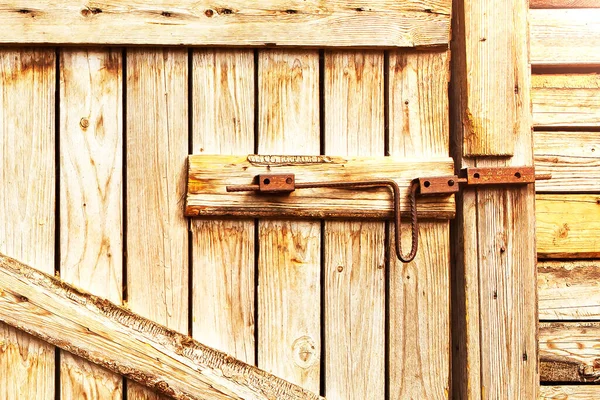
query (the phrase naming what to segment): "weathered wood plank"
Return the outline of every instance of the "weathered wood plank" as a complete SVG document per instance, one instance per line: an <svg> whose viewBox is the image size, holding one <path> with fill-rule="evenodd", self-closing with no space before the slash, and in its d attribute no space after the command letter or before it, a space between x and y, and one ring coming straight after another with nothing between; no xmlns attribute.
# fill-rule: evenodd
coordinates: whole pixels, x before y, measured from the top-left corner
<svg viewBox="0 0 600 400"><path fill-rule="evenodd" d="M60 244L60 274L65 281L118 304L122 303L122 251L122 168L123 162L122 59L120 50L61 50L60 55ZM120 399L122 395L122 377L66 352L61 352L61 399Z"/></svg>
<svg viewBox="0 0 600 400"><path fill-rule="evenodd" d="M541 194L536 196L537 253L539 258L593 258L600 257L600 238L598 234L600 227L600 195L563 195Z"/></svg>
<svg viewBox="0 0 600 400"><path fill-rule="evenodd" d="M325 365L326 396L336 399L348 399L385 398L385 263L384 256L385 222L326 221L324 227L324 270L325 318L324 322L326 358ZM325 154L341 156L384 156L384 52L325 52L324 98Z"/></svg>
<svg viewBox="0 0 600 400"><path fill-rule="evenodd" d="M288 217L357 217L384 218L392 216L393 208L390 188L376 188L368 190L322 188L316 189L299 189L288 195L257 195L251 192L226 192L226 185L253 184L255 176L262 173L295 173L297 182L321 182L381 179L386 178L395 180L402 189L401 210L406 214L409 210L409 187L412 179L421 176L440 176L453 174L453 162L451 158L442 156L435 158L418 159L412 153L404 157L364 157L302 156L302 161L296 162L297 158L267 156L189 156L188 189L186 215L267 216L284 215ZM442 219L452 217L454 213L454 196L430 196L419 199L419 211L422 216ZM297 154L297 148L289 151ZM365 136L371 135L362 131Z"/></svg>
<svg viewBox="0 0 600 400"><path fill-rule="evenodd" d="M192 333L194 338L212 347L226 352L247 363L255 364L254 313L255 282L254 273L255 225L253 220L243 221L226 221L193 219L191 223L193 271L192 301L193 307ZM193 139L192 153L218 153L222 154L249 153L254 152L254 53L250 51L199 50L193 52Z"/></svg>
<svg viewBox="0 0 600 400"><path fill-rule="evenodd" d="M540 369L542 382L600 382L600 367L597 362L600 357L600 323L596 322L568 323L540 323L540 337L539 341L540 351Z"/></svg>
<svg viewBox="0 0 600 400"><path fill-rule="evenodd" d="M414 261L403 265L394 255L390 255L389 288L389 399L449 399L450 363L450 299L449 295L450 277L450 248L449 225L447 221L421 221L419 232L419 250ZM430 52L391 52L389 56L389 82L390 106L389 152L392 156L403 157L415 156L427 159L449 155L448 85L449 73L449 54L445 51ZM409 227L404 225L402 235L407 241L403 243L403 248L409 248ZM389 238L396 236L391 227Z"/></svg>
<svg viewBox="0 0 600 400"><path fill-rule="evenodd" d="M101 298L79 290L54 277L0 254L0 320L32 334L61 348L152 388L175 399L197 400L206 399L318 399L318 396L200 343L185 335L172 330Z"/></svg>
<svg viewBox="0 0 600 400"><path fill-rule="evenodd" d="M281 220L259 221L258 300L258 366L281 377L315 392L320 390L320 356L321 352L320 327L321 226L319 222L296 222ZM258 149L260 153L283 154L319 154L320 147L319 116L319 54L313 51L266 51L259 51L258 77L259 81Z"/></svg>
<svg viewBox="0 0 600 400"><path fill-rule="evenodd" d="M531 64L536 65L600 65L600 54L597 50L600 46L600 9L593 9L534 9L530 11Z"/></svg>
<svg viewBox="0 0 600 400"><path fill-rule="evenodd" d="M222 1L217 4L208 0L163 1L159 4L148 0L129 2L102 1L87 5L75 0L61 2L23 0L3 3L0 18L0 43L26 43L153 45L273 46L392 47L409 47L448 44L449 38L451 0L412 0L400 2L388 0L359 0L349 3L341 0L319 1L288 0L284 1L262 0L250 2L239 0Z"/></svg>
<svg viewBox="0 0 600 400"><path fill-rule="evenodd" d="M126 178L127 190L127 301L131 310L179 332L188 332L188 224L182 212L186 181L186 157L188 153L188 54L186 50L127 50L127 139L126 144L127 174ZM131 384L128 388L128 400L154 398L153 394L139 385Z"/></svg>
<svg viewBox="0 0 600 400"><path fill-rule="evenodd" d="M538 264L539 319L556 320L560 319L571 320L600 320L600 261L546 261Z"/></svg>
<svg viewBox="0 0 600 400"><path fill-rule="evenodd" d="M574 385L552 386L546 386L542 385L540 389L540 400L587 400L600 398L600 386L590 385Z"/></svg>
<svg viewBox="0 0 600 400"><path fill-rule="evenodd" d="M600 132L546 131L535 131L534 136L534 146L536 173L552 173L552 180L536 181L536 192L581 192L596 193L600 192Z"/></svg>
<svg viewBox="0 0 600 400"><path fill-rule="evenodd" d="M534 126L539 127L600 127L600 74L545 74L532 76L532 97Z"/></svg>
<svg viewBox="0 0 600 400"><path fill-rule="evenodd" d="M600 8L600 3L596 0L530 0L530 9L549 9L556 8L560 9L571 8Z"/></svg>
<svg viewBox="0 0 600 400"><path fill-rule="evenodd" d="M18 50L3 49L0 53L0 157L2 163L0 177L0 251L41 267L48 273L53 273L55 267L53 262L55 251L55 93L55 52L51 50L26 49ZM0 398L11 400L45 400L54 399L55 348L3 324L0 324Z"/></svg>

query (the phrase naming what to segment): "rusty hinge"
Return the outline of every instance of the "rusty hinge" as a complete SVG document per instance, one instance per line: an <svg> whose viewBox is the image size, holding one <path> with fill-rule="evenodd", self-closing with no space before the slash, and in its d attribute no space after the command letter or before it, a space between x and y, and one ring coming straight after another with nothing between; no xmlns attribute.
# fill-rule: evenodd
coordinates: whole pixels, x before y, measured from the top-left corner
<svg viewBox="0 0 600 400"><path fill-rule="evenodd" d="M289 194L297 189L310 188L343 188L354 189L378 187L389 187L392 191L393 199L395 234L395 248L397 257L403 262L409 262L413 260L418 250L418 241L417 196L442 195L449 195L457 193L463 187L469 187L485 185L524 185L533 183L537 180L551 179L551 175L535 175L534 167L496 167L492 168L464 168L459 175L417 178L412 181L409 192L412 240L410 252L406 255L402 252L401 236L400 189L397 183L390 179L378 179L358 181L296 182L295 174L265 174L257 175L257 184L226 186L227 192L253 191L257 193L278 194Z"/></svg>

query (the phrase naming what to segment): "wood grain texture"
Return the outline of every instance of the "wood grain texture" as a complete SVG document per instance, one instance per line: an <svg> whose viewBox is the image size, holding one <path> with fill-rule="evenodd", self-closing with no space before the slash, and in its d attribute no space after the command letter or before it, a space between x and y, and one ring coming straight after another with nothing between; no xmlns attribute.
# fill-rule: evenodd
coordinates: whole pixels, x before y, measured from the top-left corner
<svg viewBox="0 0 600 400"><path fill-rule="evenodd" d="M324 225L324 298L325 366L326 396L330 399L351 399L384 398L385 388L385 264L384 256L385 222L326 221ZM384 156L384 52L325 52L324 100L325 154L341 156ZM379 177L377 173L371 171L371 175Z"/></svg>
<svg viewBox="0 0 600 400"><path fill-rule="evenodd" d="M321 352L320 327L321 226L319 222L296 222L281 220L259 221L258 298L258 366L304 388L318 392L320 384L320 356ZM259 51L258 77L259 81L258 153L285 154L319 154L320 147L319 132L319 57L316 51L276 51Z"/></svg>
<svg viewBox="0 0 600 400"><path fill-rule="evenodd" d="M99 364L175 399L188 400L214 399L219 400L266 399L320 399L316 395L198 342L186 335L165 327L104 299L79 290L54 277L0 254L0 320L32 334L65 350Z"/></svg>
<svg viewBox="0 0 600 400"><path fill-rule="evenodd" d="M192 333L194 338L250 364L255 364L254 312L255 282L254 264L255 260L255 225L253 220L211 220L193 219L191 223L193 271L192 301L193 307ZM254 52L248 51L197 50L193 54L193 153L217 153L221 154L252 153L254 148Z"/></svg>
<svg viewBox="0 0 600 400"><path fill-rule="evenodd" d="M55 235L55 87L55 51L36 49L2 49L0 53L0 157L2 161L0 179L0 251L41 267L45 272L54 273ZM54 399L55 348L4 324L0 324L0 398L11 400L39 400Z"/></svg>
<svg viewBox="0 0 600 400"><path fill-rule="evenodd" d="M531 64L536 65L565 65L569 66L580 65L600 65L600 55L597 50L600 45L600 9L534 9L530 11Z"/></svg>
<svg viewBox="0 0 600 400"><path fill-rule="evenodd" d="M539 258L593 258L600 257L600 238L597 233L600 228L600 195L563 195L541 194L536 197L537 252Z"/></svg>
<svg viewBox="0 0 600 400"><path fill-rule="evenodd" d="M559 9L574 8L600 8L600 3L596 0L530 0L530 9L550 9L555 8Z"/></svg>
<svg viewBox="0 0 600 400"><path fill-rule="evenodd" d="M385 178L396 181L401 189L401 211L409 214L409 187L414 178L422 176L443 176L453 175L453 161L448 157L417 158L413 155L405 157L368 157L302 156L301 159L311 158L309 162L289 162L289 157L296 161L297 157L265 156L266 162L254 162L255 159L264 160L259 156L204 156L194 155L189 158L188 188L185 214L192 216L200 215L251 216L270 216L336 218L390 218L393 214L392 191L387 187L366 190L325 188L299 189L287 195L270 195L247 192L226 192L226 186L231 185L256 183L256 175L264 173L294 173L297 182L359 181ZM421 216L444 219L454 216L454 196L428 196L418 200L418 209ZM368 137L372 133L363 131L362 135ZM283 160L278 162L272 159Z"/></svg>
<svg viewBox="0 0 600 400"><path fill-rule="evenodd" d="M545 261L538 264L539 319L544 320L600 320L600 261L581 261Z"/></svg>
<svg viewBox="0 0 600 400"><path fill-rule="evenodd" d="M179 332L188 333L188 224L182 213L183 203L185 197L186 159L188 152L188 51L143 49L145 50L127 50L127 157L127 244L127 301L131 310ZM132 383L128 388L128 400L155 398L152 393Z"/></svg>
<svg viewBox="0 0 600 400"><path fill-rule="evenodd" d="M389 360L389 399L447 399L450 395L450 299L449 295L450 251L449 223L445 221L421 221L419 232L419 250L413 263L404 264L391 254L389 269L389 338L388 342ZM449 155L448 87L449 71L449 60L447 51L429 52L390 52L389 70L390 118L389 147L390 155L400 157L418 157L426 159ZM404 249L409 246L408 226L404 226L402 236L407 239L403 244ZM389 229L389 237L394 238L393 229Z"/></svg>
<svg viewBox="0 0 600 400"><path fill-rule="evenodd" d="M158 4L148 0L138 0L126 3L110 1L101 1L86 5L74 0L60 2L23 0L3 2L0 20L0 43L109 44L134 45L259 46L403 47L446 45L449 41L451 0L411 0L399 3L391 0L356 0L349 3L341 0L320 1L287 0L283 1L263 0L256 1L230 0L215 3L208 0L162 1Z"/></svg>
<svg viewBox="0 0 600 400"><path fill-rule="evenodd" d="M65 281L118 304L122 301L123 246L122 239L122 170L123 160L122 63L121 50L61 50L60 55L60 136L60 274ZM64 351L61 355L61 399L120 399L122 395L122 377L74 356Z"/></svg>
<svg viewBox="0 0 600 400"><path fill-rule="evenodd" d="M540 323L540 337L539 341L540 351L540 366L542 382L600 382L600 323L594 322L583 322L579 323L569 322L562 323L558 322Z"/></svg>
<svg viewBox="0 0 600 400"><path fill-rule="evenodd" d="M552 386L546 386L542 385L540 389L540 397L537 399L544 400L587 400L600 398L600 386L588 385L574 385Z"/></svg>
<svg viewBox="0 0 600 400"><path fill-rule="evenodd" d="M600 192L600 132L564 131L535 131L534 136L534 148L536 173L549 173L553 175L551 180L536 182L536 192L581 192L596 193Z"/></svg>
<svg viewBox="0 0 600 400"><path fill-rule="evenodd" d="M574 127L583 128L600 126L600 74L554 74L532 75L532 82L533 122L535 127L551 127L555 128L566 127Z"/></svg>

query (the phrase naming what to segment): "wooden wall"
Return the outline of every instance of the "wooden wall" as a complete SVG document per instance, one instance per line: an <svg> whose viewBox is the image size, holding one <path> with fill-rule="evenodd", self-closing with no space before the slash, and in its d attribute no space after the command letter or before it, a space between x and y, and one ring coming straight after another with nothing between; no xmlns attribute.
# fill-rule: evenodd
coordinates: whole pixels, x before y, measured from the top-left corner
<svg viewBox="0 0 600 400"><path fill-rule="evenodd" d="M537 216L539 312L540 326L539 331L541 390L543 399L600 399L600 343L600 175L600 2L585 0L531 0L530 7L531 60L533 65L532 88L536 166L539 172L553 173L553 180L537 183Z"/></svg>

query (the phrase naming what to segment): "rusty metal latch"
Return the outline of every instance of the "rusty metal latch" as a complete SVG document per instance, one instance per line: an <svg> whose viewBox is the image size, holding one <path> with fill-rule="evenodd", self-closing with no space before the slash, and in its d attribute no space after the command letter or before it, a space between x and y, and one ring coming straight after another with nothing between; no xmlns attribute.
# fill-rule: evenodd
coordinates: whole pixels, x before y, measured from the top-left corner
<svg viewBox="0 0 600 400"><path fill-rule="evenodd" d="M492 168L464 168L459 175L416 178L410 183L409 196L411 223L411 233L412 239L410 252L406 255L402 252L400 198L400 187L393 179L378 179L359 181L298 182L296 182L295 174L261 174L256 177L258 183L245 185L232 185L225 187L228 192L252 191L257 193L276 194L288 194L298 189L311 188L335 188L356 189L378 187L387 187L391 189L393 206L395 233L395 249L398 259L405 263L411 262L415 257L418 250L418 237L417 196L442 195L449 195L457 193L463 187L469 187L487 185L524 185L533 183L537 180L544 180L551 179L551 175L536 175L533 167L496 167Z"/></svg>

